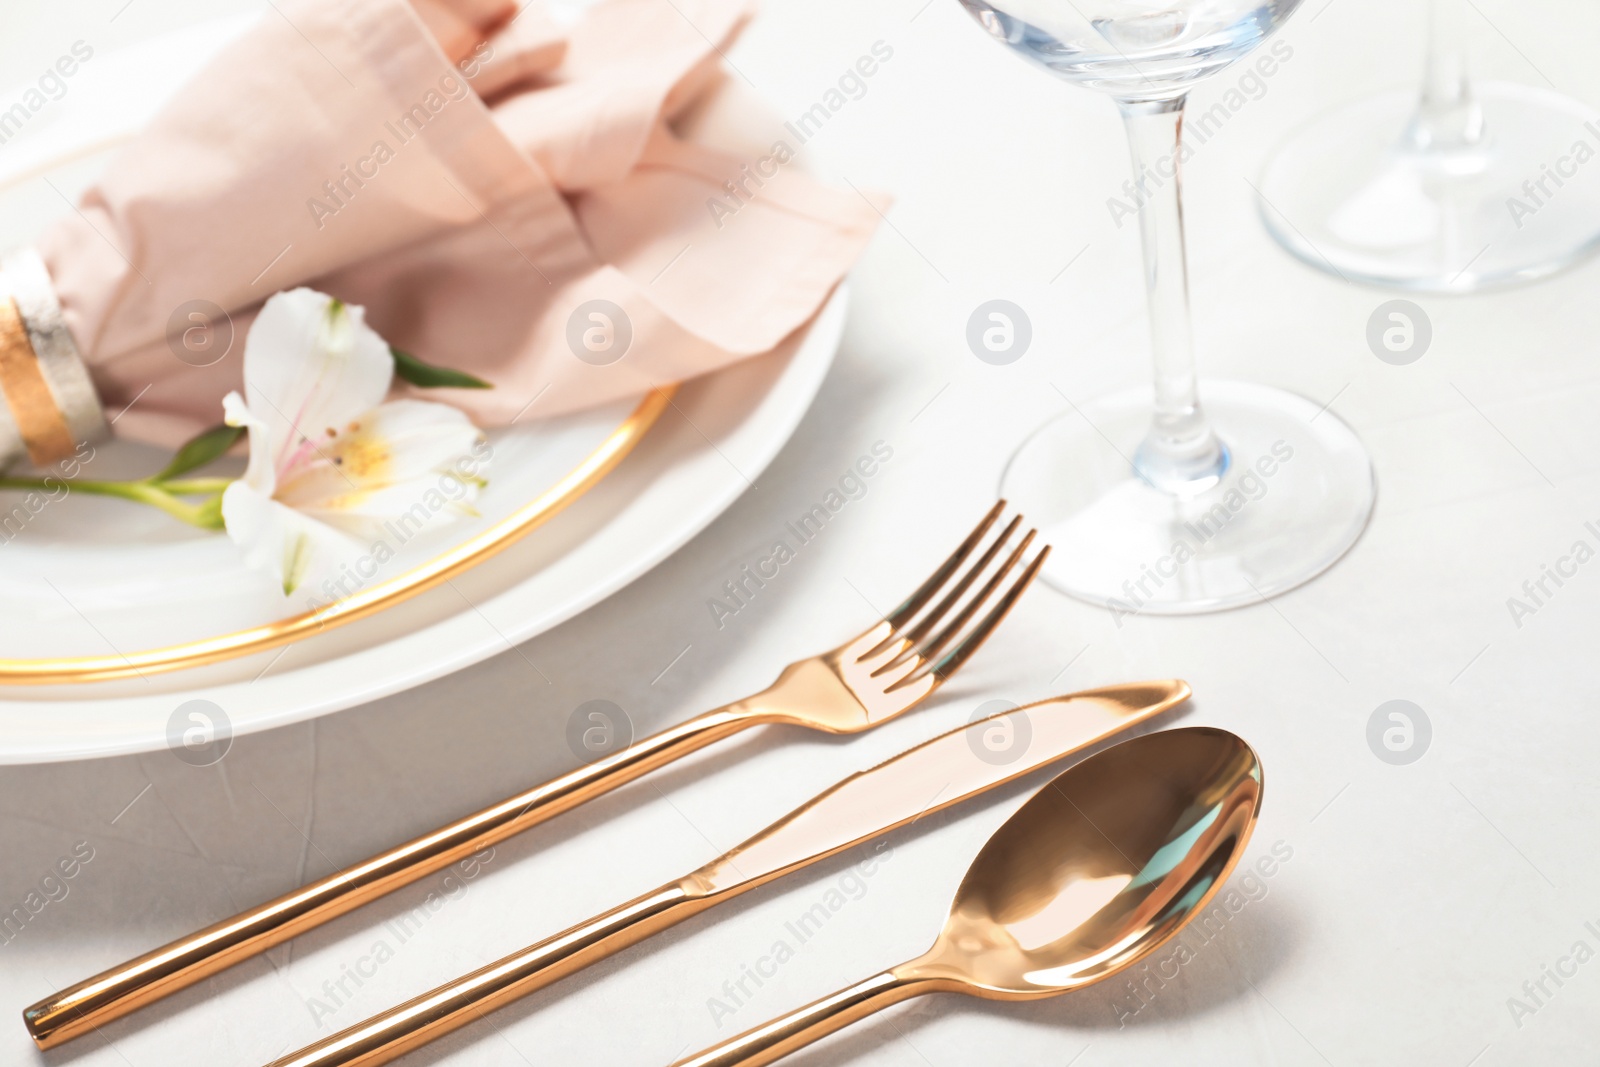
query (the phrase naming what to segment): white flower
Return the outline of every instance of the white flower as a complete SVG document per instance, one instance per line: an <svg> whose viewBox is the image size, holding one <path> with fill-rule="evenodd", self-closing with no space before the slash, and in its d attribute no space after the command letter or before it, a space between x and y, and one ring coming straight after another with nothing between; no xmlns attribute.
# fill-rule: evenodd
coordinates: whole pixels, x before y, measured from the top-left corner
<svg viewBox="0 0 1600 1067"><path fill-rule="evenodd" d="M383 542L380 562L394 552L389 521L407 517L407 539L419 523L476 514L471 507L482 485L488 452L484 436L458 408L410 399L385 402L395 368L388 344L363 322L363 310L304 287L274 295L267 301L248 333L243 359L245 397L230 392L223 404L227 423L249 428L249 461L245 476L224 490L221 508L227 534L241 547L248 565L272 573L286 596L302 586L322 587L343 571L349 593L349 566Z"/></svg>

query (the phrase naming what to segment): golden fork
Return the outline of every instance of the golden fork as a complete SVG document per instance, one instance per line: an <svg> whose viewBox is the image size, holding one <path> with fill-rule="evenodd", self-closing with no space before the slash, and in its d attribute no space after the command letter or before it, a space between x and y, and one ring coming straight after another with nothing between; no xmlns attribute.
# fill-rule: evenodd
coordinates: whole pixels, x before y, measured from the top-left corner
<svg viewBox="0 0 1600 1067"><path fill-rule="evenodd" d="M988 538L1006 506L999 500L957 549L907 600L863 634L832 651L790 664L770 688L638 741L626 749L73 985L23 1010L24 1022L38 1048L51 1048L168 995L712 743L759 724L785 724L841 735L865 731L916 706L961 667L991 634L1037 574L1050 549L1046 546L1022 563L1038 531L1030 530L1006 552L1023 520L1015 515L994 538Z"/></svg>

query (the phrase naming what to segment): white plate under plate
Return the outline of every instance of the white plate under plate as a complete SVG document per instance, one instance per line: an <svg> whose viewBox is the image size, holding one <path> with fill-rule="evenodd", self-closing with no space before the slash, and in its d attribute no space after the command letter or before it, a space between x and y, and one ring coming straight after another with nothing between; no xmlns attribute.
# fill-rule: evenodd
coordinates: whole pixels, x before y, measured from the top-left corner
<svg viewBox="0 0 1600 1067"><path fill-rule="evenodd" d="M577 614L638 577L694 536L735 500L786 442L815 396L842 336L847 298L842 287L807 328L775 353L685 385L670 408L625 462L575 503L514 547L447 584L371 618L275 651L180 673L89 685L9 688L0 699L0 763L39 762L141 751L165 746L177 707L200 698L223 708L236 735L321 715L409 688L494 655ZM548 438L577 448L618 419L609 411L576 417ZM81 110L63 118L71 135L51 147L58 159L65 144L104 144L127 132L86 123ZM128 589L126 581L97 584L88 571L79 571L77 595L93 602L99 589ZM140 47L140 58L114 64L125 70L149 69L149 60L171 50L159 41ZM107 115L112 123L140 122L147 109L127 105ZM214 46L239 28L221 23L205 42ZM232 547L218 540L187 545L202 552ZM64 508L40 516L56 525L71 517ZM60 648L17 649L7 655L61 653ZM170 91L174 78L152 82L151 93ZM159 554L183 547L180 542L144 547ZM183 53L192 56L197 50L187 31ZM64 542L61 552L83 551Z"/></svg>

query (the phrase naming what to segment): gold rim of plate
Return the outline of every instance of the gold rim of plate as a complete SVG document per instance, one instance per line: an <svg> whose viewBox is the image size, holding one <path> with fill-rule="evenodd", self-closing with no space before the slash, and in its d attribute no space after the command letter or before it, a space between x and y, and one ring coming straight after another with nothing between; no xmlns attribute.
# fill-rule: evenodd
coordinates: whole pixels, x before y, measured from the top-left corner
<svg viewBox="0 0 1600 1067"><path fill-rule="evenodd" d="M627 456L671 403L677 387L671 384L651 391L601 445L545 492L490 528L424 564L390 580L326 606L255 627L190 642L131 653L99 656L0 660L0 685L41 685L100 682L209 665L287 645L374 614L423 593L503 551L576 501Z"/></svg>

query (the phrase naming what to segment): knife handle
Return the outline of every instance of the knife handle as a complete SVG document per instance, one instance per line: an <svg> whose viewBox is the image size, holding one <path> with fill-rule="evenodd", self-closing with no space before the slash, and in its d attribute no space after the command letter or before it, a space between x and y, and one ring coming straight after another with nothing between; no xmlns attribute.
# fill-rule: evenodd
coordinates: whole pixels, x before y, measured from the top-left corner
<svg viewBox="0 0 1600 1067"><path fill-rule="evenodd" d="M553 982L703 911L716 901L685 881L674 881L565 931L403 1003L298 1051L269 1063L266 1067L375 1067L388 1062Z"/></svg>
<svg viewBox="0 0 1600 1067"><path fill-rule="evenodd" d="M278 1060L266 1067L371 1067L388 1062L513 1001L677 923L717 902L686 880L668 884L528 948L519 951Z"/></svg>
<svg viewBox="0 0 1600 1067"><path fill-rule="evenodd" d="M710 712L636 742L621 751L436 830L64 989L24 1010L25 1026L40 1049L49 1049L281 943L398 888L444 868L700 748L753 725L774 720L774 716L757 710L751 698Z"/></svg>

